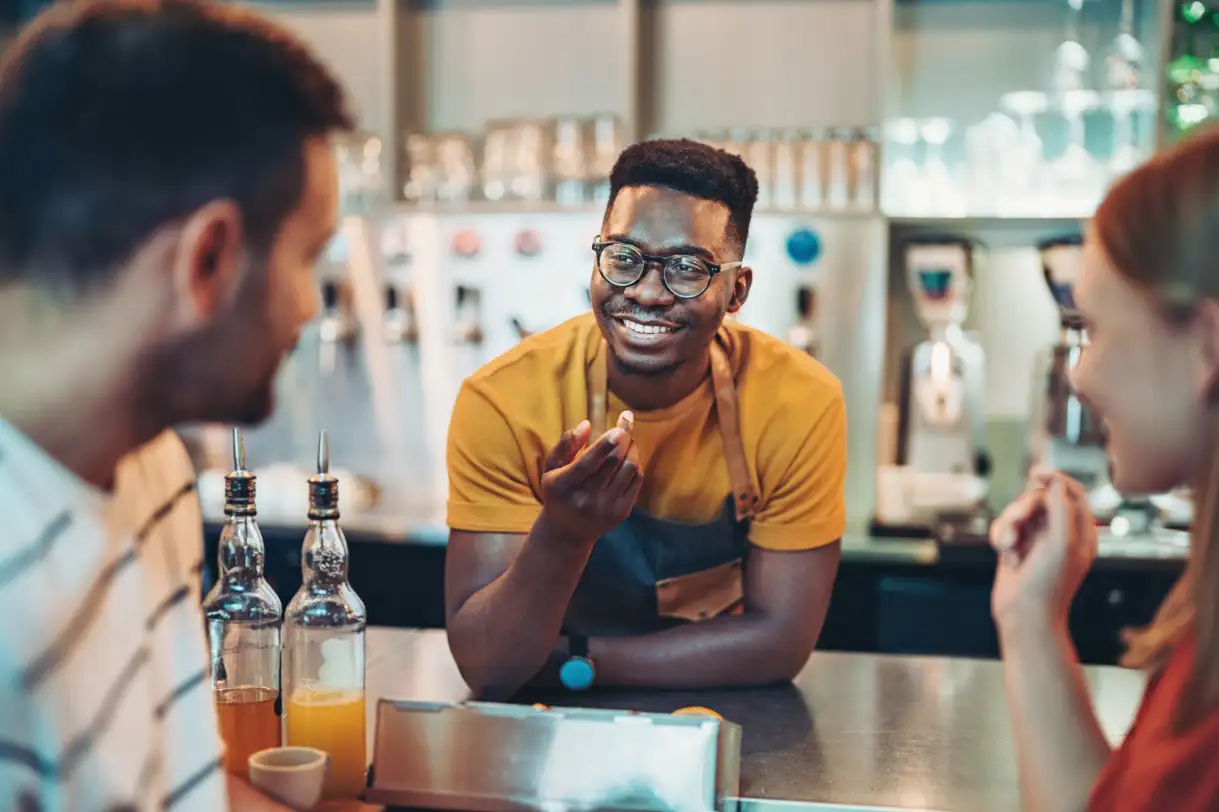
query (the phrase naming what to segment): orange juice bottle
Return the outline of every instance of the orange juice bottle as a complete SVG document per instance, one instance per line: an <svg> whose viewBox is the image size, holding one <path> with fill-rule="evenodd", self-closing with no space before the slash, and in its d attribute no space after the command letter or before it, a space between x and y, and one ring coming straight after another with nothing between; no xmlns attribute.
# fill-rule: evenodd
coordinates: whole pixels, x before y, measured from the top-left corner
<svg viewBox="0 0 1219 812"><path fill-rule="evenodd" d="M366 731L365 698L362 690L319 690L315 688L298 688L290 697L287 704L287 741L290 746L306 746L326 751L332 757L324 791L326 798L355 798L361 794L365 786L366 764Z"/></svg>
<svg viewBox="0 0 1219 812"><path fill-rule="evenodd" d="M367 764L364 672L366 611L363 603L347 581L348 547L338 523L338 481L328 473L329 457L326 435L323 431L319 441L318 474L309 479L309 528L302 549L302 585L285 612L284 681L286 745L308 746L327 751L332 762L323 793L327 799L355 799L363 793Z"/></svg>
<svg viewBox="0 0 1219 812"><path fill-rule="evenodd" d="M241 776L248 773L248 757L257 751L281 745L281 722L278 710L280 679L282 602L263 576L265 548L256 520L254 475L245 469L244 449L240 430L233 429L234 470L225 476L225 511L227 519L218 543L218 579L204 600L211 657L211 677L221 735L226 747L225 768Z"/></svg>

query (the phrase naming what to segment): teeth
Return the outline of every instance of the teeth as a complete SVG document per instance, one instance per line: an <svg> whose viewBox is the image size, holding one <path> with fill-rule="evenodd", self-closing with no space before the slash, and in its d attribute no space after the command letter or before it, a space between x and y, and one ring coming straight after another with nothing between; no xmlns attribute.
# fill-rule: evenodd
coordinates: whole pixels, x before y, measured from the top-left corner
<svg viewBox="0 0 1219 812"><path fill-rule="evenodd" d="M628 320L622 320L630 331L640 334L656 334L673 332L676 328L653 325L646 325L636 322Z"/></svg>

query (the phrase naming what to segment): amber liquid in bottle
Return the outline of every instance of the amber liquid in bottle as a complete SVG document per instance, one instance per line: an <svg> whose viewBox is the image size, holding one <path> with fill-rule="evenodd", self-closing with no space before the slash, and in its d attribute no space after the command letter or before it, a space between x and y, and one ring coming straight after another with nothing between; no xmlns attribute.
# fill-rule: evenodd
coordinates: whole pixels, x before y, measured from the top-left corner
<svg viewBox="0 0 1219 812"><path fill-rule="evenodd" d="M244 468L244 451L239 431L234 430L234 471L226 476L226 513L229 517L219 539L219 579L203 602L212 659L212 688L225 754L225 768L233 774L247 775L249 755L281 744L282 719L279 712L280 668L282 608L278 597L263 576L265 548L257 523L254 501L255 477Z"/></svg>
<svg viewBox="0 0 1219 812"><path fill-rule="evenodd" d="M248 769L248 760L250 756L262 750L281 746L281 719L276 710L277 690L263 687L241 687L215 691L215 697L221 736L226 745L224 764L226 770L238 774L244 774Z"/></svg>

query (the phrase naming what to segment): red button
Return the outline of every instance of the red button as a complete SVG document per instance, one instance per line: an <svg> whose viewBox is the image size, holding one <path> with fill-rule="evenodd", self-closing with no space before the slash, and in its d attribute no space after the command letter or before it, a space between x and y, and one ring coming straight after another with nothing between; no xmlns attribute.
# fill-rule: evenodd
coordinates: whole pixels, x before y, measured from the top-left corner
<svg viewBox="0 0 1219 812"><path fill-rule="evenodd" d="M477 255L481 249L481 241L477 233L470 229L463 229L455 233L452 242L452 249L455 254L462 257L471 258Z"/></svg>
<svg viewBox="0 0 1219 812"><path fill-rule="evenodd" d="M521 231L516 235L515 242L516 251L521 255L529 257L535 256L541 252L542 247L540 235L534 229L526 229Z"/></svg>

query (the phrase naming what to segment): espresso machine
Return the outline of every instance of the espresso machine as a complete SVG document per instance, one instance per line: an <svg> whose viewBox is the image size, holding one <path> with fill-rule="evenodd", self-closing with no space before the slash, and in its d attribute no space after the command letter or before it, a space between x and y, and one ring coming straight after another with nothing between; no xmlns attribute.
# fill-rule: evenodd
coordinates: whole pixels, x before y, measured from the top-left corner
<svg viewBox="0 0 1219 812"><path fill-rule="evenodd" d="M974 242L959 237L928 237L908 240L903 249L906 280L918 319L929 335L912 348L902 368L895 465L881 465L875 526L893 530L924 531L929 528L938 532L947 524L964 526L970 534L986 524L985 500L988 492L989 458L986 449L984 354L979 342L961 328L968 312L974 269Z"/></svg>
<svg viewBox="0 0 1219 812"><path fill-rule="evenodd" d="M1029 449L1030 464L1063 471L1081 483L1088 491L1090 508L1096 517L1110 526L1103 537L1129 537L1183 544L1183 535L1169 528L1187 527L1192 517L1192 505L1187 494L1177 493L1135 497L1119 493L1112 484L1103 420L1073 393L1069 374L1079 358L1085 342L1085 328L1074 301L1073 291L1082 269L1083 241L1078 233L1048 239L1038 244L1044 278L1061 316L1059 340L1039 357L1033 386L1034 398Z"/></svg>
<svg viewBox="0 0 1219 812"><path fill-rule="evenodd" d="M1082 237L1076 233L1045 240L1037 245L1045 281L1059 311L1060 329L1058 341L1038 358L1033 386L1034 397L1029 452L1031 465L1060 470L1074 478L1088 489L1093 513L1101 519L1111 518L1121 499L1110 483L1108 455L1105 446L1104 427L1099 417L1075 395L1070 382L1070 372L1077 362L1085 342L1084 325L1074 303L1073 290L1082 268Z"/></svg>

